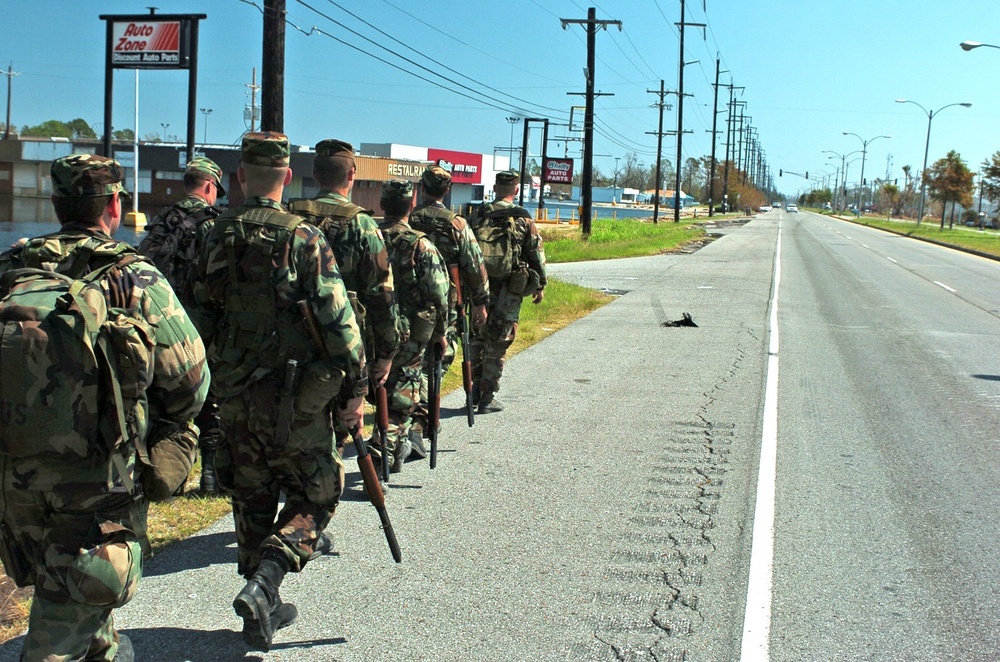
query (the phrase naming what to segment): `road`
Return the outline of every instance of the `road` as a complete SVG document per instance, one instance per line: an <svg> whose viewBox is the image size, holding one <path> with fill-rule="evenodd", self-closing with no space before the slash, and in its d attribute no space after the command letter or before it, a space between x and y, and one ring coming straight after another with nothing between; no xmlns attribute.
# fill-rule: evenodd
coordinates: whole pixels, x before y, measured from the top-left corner
<svg viewBox="0 0 1000 662"><path fill-rule="evenodd" d="M231 521L224 520L151 560L136 599L116 614L143 661L216 660L739 660L843 660L988 660L999 656L997 542L1000 265L983 259L808 213L772 211L691 254L551 266L552 276L619 293L615 301L509 360L500 395L508 408L466 427L460 392L446 397L438 468L414 461L392 480L387 501L403 551L403 564L394 565L351 465L346 496L332 523L340 555L317 560L282 585L282 596L300 607L299 622L278 634L270 654L246 653L230 603L239 588ZM757 477L766 474L770 429L775 447L771 488ZM17 659L19 639L0 648L0 662ZM699 327L663 327L688 311ZM743 633L746 613L764 616ZM762 523L770 511L774 534Z"/></svg>

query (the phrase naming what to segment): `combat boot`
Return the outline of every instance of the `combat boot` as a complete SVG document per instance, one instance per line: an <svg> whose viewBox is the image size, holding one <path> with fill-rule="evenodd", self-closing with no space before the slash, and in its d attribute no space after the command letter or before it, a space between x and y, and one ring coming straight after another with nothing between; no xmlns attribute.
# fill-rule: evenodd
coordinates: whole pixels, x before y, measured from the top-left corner
<svg viewBox="0 0 1000 662"><path fill-rule="evenodd" d="M135 662L134 650L130 638L123 634L119 633L119 642L117 651L113 660L113 662Z"/></svg>
<svg viewBox="0 0 1000 662"><path fill-rule="evenodd" d="M308 558L309 562L321 556L335 553L335 546L332 537L329 533L324 531L319 536L312 552Z"/></svg>
<svg viewBox="0 0 1000 662"><path fill-rule="evenodd" d="M274 634L277 630L292 624L297 617L297 608L292 603L282 603L278 591L281 583L289 568L287 560L279 554L267 554L261 561L257 570L234 600L233 605L236 614L244 620L242 635L244 640L251 649L266 652L270 649Z"/></svg>
<svg viewBox="0 0 1000 662"><path fill-rule="evenodd" d="M412 446L408 437L402 436L397 442L393 455L392 462L389 467L390 473L401 473L404 463L411 453Z"/></svg>
<svg viewBox="0 0 1000 662"><path fill-rule="evenodd" d="M478 401L477 412L479 414L485 414L503 411L504 407L495 397L492 393L484 393Z"/></svg>
<svg viewBox="0 0 1000 662"><path fill-rule="evenodd" d="M411 446L411 456L415 456L421 459L426 458L429 453L428 448L424 444L422 431L418 428L411 428L408 434L408 436Z"/></svg>
<svg viewBox="0 0 1000 662"><path fill-rule="evenodd" d="M217 440L213 440L209 441L204 439L200 444L201 466L200 491L204 494L217 494L220 492L215 468L215 453Z"/></svg>

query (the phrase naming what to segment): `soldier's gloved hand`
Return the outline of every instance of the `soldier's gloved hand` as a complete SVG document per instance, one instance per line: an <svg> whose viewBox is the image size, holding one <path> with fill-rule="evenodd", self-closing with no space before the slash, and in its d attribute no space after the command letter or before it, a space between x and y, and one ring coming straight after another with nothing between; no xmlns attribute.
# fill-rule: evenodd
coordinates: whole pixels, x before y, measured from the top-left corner
<svg viewBox="0 0 1000 662"><path fill-rule="evenodd" d="M437 352L436 357L443 357L447 350L448 344L446 336L442 335L439 335L432 338L431 342L431 346L436 348Z"/></svg>
<svg viewBox="0 0 1000 662"><path fill-rule="evenodd" d="M538 289L532 296L532 301L535 305L541 303L544 297L544 293L543 289Z"/></svg>
<svg viewBox="0 0 1000 662"><path fill-rule="evenodd" d="M358 396L348 400L343 407L337 407L336 414L338 418L348 430L353 430L356 426L360 435L364 435L364 404L365 400L363 396Z"/></svg>
<svg viewBox="0 0 1000 662"><path fill-rule="evenodd" d="M392 363L392 359L376 359L372 365L369 372L371 381L373 382L376 388L384 386L391 368Z"/></svg>
<svg viewBox="0 0 1000 662"><path fill-rule="evenodd" d="M486 324L488 315L486 305L479 305L477 306L473 306L472 312L473 324L478 327L484 326Z"/></svg>

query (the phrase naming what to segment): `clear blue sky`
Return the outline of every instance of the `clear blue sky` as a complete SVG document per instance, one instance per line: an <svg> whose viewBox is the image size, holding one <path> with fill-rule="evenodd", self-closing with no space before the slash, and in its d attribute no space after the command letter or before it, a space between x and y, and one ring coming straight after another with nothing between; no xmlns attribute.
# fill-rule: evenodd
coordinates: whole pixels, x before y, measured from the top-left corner
<svg viewBox="0 0 1000 662"><path fill-rule="evenodd" d="M288 20L312 35L287 27L285 130L295 144L311 145L329 136L360 142L391 142L488 153L511 142L507 116L529 114L565 123L571 105L583 105L583 97L566 94L585 90L586 39L582 25L561 26L559 18L584 19L593 5L598 19L622 21L622 32L613 27L597 34L596 90L615 95L598 98L595 152L597 168L611 174L616 158L634 151L645 165L655 161L657 118L650 89L677 87L679 0L509 0L500 3L477 0L287 0ZM889 155L891 177L902 177L901 166L921 168L928 115L915 105L894 103L897 98L913 99L931 111L954 102L972 102L973 108L951 107L933 119L929 162L955 148L973 169L1000 147L1000 50L984 48L964 53L957 44L965 39L1000 45L1000 3L995 0L710 0L687 0L686 20L709 28L687 27L685 61L685 87L684 158L709 154L715 58L729 71L720 81L745 87L742 96L780 190L792 195L807 183L789 174L777 179L778 169L811 174L836 170L823 149L845 154L861 148L861 140L841 133L893 136L869 144L865 176L885 176ZM17 126L80 117L99 127L103 120L104 25L98 14L139 14L156 4L159 13L206 13L201 25L198 106L213 109L206 122L209 143L235 143L246 127L243 115L253 66L260 80L263 0L177 0L101 2L4 0L0 66L14 65L12 122ZM182 71L141 71L139 136L157 132L184 138L187 74ZM134 72L115 72L114 126L132 128ZM664 130L676 128L676 97L667 98L675 109L664 114ZM676 161L676 139L664 137L664 157ZM205 116L199 112L196 137L203 140ZM550 137L567 136L566 127L552 127ZM540 151L540 132L532 140L531 153ZM859 174L860 162L850 168L851 180ZM579 143L572 143L569 156L579 155ZM550 150L561 153L565 145L552 143ZM522 142L518 124L513 143ZM456 81L445 81L420 66Z"/></svg>

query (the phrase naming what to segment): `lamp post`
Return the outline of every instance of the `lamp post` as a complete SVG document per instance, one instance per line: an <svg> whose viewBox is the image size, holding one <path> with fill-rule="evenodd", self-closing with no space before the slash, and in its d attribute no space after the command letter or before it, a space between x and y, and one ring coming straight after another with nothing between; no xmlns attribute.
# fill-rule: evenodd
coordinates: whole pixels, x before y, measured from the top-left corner
<svg viewBox="0 0 1000 662"><path fill-rule="evenodd" d="M928 121L923 168L921 172L921 186L920 197L918 207L918 216L917 221L918 225L921 223L923 216L926 184L924 175L926 171L929 147L931 124L934 116L947 108L954 106L961 106L967 108L971 107L972 104L968 102L959 102L946 105L940 108L936 111L928 110L918 103L914 101L905 99L896 99L896 103L910 103L918 106L928 115ZM962 42L965 43L973 43L971 42Z"/></svg>
<svg viewBox="0 0 1000 662"><path fill-rule="evenodd" d="M833 155L827 158L839 158L841 161L841 166L838 172L840 173L844 173L844 186L846 190L846 177L845 160L847 157L860 152L860 149L843 155L831 150L823 150L822 153L827 153ZM838 209L838 204L837 204L839 196L836 194L840 191L835 191L834 208ZM835 188L839 188L839 178L837 183L836 181Z"/></svg>
<svg viewBox="0 0 1000 662"><path fill-rule="evenodd" d="M207 145L207 125L208 115L213 112L213 108L201 108L200 112L204 114L204 126L203 141L203 145Z"/></svg>
<svg viewBox="0 0 1000 662"><path fill-rule="evenodd" d="M167 137L166 130L169 126L171 124L167 123L160 123L161 128L162 126L163 132L163 142L166 142Z"/></svg>
<svg viewBox="0 0 1000 662"><path fill-rule="evenodd" d="M510 124L510 141L508 155L511 162L513 157L513 143L514 125L521 120L517 117L505 117L506 121Z"/></svg>
<svg viewBox="0 0 1000 662"><path fill-rule="evenodd" d="M864 169L866 156L867 146L871 142L882 137L888 139L892 136L886 135L875 136L867 140L862 138L858 134L850 132L841 132L845 135L851 135L856 137L861 140L863 145L862 154L862 161L860 181L861 186L864 186ZM860 218L861 212L861 188L859 187L857 192L856 201L856 215Z"/></svg>
<svg viewBox="0 0 1000 662"><path fill-rule="evenodd" d="M970 51L976 48L983 47L995 48L1000 49L1000 46L972 41L964 41L959 44L961 48L966 51Z"/></svg>

